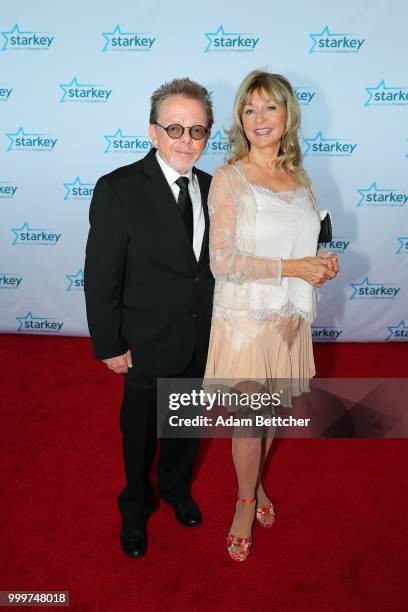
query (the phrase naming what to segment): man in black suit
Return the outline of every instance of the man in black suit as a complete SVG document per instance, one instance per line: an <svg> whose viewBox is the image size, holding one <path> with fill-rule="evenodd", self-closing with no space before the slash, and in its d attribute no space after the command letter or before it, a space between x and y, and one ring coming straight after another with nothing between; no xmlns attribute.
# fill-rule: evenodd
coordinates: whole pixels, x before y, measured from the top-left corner
<svg viewBox="0 0 408 612"><path fill-rule="evenodd" d="M193 167L205 148L213 121L212 104L207 89L186 78L174 80L161 86L152 94L149 133L154 146L144 159L116 170L100 178L95 187L90 209L90 228L86 251L85 276L85 293L89 328L96 358L104 361L112 371L125 374L124 394L120 418L127 485L117 498L122 517L121 542L124 552L131 557L143 556L147 548L146 522L155 506L149 475L157 442L156 419L156 382L159 377L199 378L204 374L211 321L213 279L209 265L208 241L209 225L207 199L211 176ZM161 498L173 506L177 520L186 526L195 526L201 522L201 514L189 491L198 440L162 438L158 466L158 482Z"/></svg>

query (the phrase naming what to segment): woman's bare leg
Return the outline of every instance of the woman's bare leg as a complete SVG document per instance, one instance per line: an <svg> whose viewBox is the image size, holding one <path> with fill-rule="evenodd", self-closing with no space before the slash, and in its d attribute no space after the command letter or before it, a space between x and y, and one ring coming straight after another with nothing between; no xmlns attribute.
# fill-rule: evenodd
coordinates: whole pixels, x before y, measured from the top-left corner
<svg viewBox="0 0 408 612"><path fill-rule="evenodd" d="M266 506L270 501L264 490L262 483L262 473L273 439L273 432L269 432L269 437L264 438L261 440L262 444L261 456L260 461L260 467L258 475L257 490L257 506L260 507Z"/></svg>
<svg viewBox="0 0 408 612"><path fill-rule="evenodd" d="M262 440L259 438L252 438L232 437L232 453L237 476L238 486L238 494L240 498L251 499L255 497L259 474L261 455L261 444ZM255 513L256 503L245 504L238 500L235 514L230 531L236 536L242 538L249 537Z"/></svg>

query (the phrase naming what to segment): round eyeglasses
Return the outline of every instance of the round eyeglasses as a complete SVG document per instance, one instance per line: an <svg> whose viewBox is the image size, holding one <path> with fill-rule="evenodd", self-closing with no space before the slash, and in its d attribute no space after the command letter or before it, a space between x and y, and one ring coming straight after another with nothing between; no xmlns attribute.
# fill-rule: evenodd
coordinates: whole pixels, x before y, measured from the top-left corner
<svg viewBox="0 0 408 612"><path fill-rule="evenodd" d="M188 128L176 123L171 124L166 127L157 122L154 123L166 131L168 136L173 139L177 139L181 137L184 133L187 128L192 139L197 140L201 140L206 136L208 132L208 128L201 125L195 125Z"/></svg>

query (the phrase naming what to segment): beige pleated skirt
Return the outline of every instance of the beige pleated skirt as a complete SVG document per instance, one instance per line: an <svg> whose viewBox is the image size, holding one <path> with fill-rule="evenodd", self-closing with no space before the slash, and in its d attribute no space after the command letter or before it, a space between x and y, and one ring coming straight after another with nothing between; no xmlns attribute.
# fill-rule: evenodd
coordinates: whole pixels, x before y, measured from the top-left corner
<svg viewBox="0 0 408 612"><path fill-rule="evenodd" d="M292 406L291 399L309 390L309 381L315 374L315 368L311 332L311 324L298 314L287 318L275 314L264 320L258 320L247 311L225 310L213 316L207 363L204 381L204 388L213 388L217 385L225 389L244 389L246 381L248 388L265 390L271 393L281 392L281 406Z"/></svg>

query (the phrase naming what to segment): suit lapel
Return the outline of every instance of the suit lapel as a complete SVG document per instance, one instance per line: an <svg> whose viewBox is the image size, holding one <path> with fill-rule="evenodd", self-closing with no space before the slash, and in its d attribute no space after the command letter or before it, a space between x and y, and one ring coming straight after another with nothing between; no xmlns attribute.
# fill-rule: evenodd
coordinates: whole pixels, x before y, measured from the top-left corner
<svg viewBox="0 0 408 612"><path fill-rule="evenodd" d="M180 215L173 193L157 161L155 154L156 150L152 149L144 159L144 172L149 176L148 189L150 193L152 205L157 209L157 213L162 217L168 227L169 231L185 248L186 254L194 265L197 264L192 246L189 239L183 220Z"/></svg>

